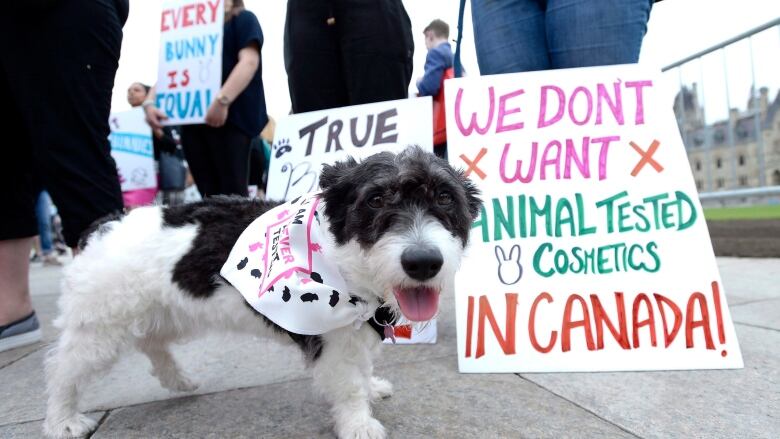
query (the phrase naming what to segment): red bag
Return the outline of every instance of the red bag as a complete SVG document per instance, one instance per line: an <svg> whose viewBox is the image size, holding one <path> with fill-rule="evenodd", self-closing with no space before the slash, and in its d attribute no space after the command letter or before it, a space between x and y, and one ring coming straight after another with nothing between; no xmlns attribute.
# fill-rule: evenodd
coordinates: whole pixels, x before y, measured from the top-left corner
<svg viewBox="0 0 780 439"><path fill-rule="evenodd" d="M441 81L439 91L433 98L433 145L437 146L446 143L447 139L446 132L446 116L445 109L444 86L444 81L448 79L454 78L454 68L450 67L444 71Z"/></svg>

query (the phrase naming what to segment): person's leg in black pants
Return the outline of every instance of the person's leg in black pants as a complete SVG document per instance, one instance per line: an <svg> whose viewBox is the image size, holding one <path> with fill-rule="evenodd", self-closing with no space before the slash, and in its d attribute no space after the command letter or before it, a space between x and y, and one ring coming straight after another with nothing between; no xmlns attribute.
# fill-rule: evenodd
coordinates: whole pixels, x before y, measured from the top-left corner
<svg viewBox="0 0 780 439"><path fill-rule="evenodd" d="M250 138L229 123L219 128L214 128L204 125L187 125L182 127L182 144L186 160L199 191L202 197L217 195L248 195L249 153Z"/></svg>
<svg viewBox="0 0 780 439"><path fill-rule="evenodd" d="M298 113L338 107L349 105L342 70L339 31L349 23L342 23L341 18L334 16L335 11L331 1L289 0L287 4L287 15L284 38L284 56L293 113ZM332 24L328 24L329 17L335 20Z"/></svg>
<svg viewBox="0 0 780 439"><path fill-rule="evenodd" d="M219 182L220 194L248 196L249 172L250 138L236 127L229 123L215 130L215 141L210 145Z"/></svg>
<svg viewBox="0 0 780 439"><path fill-rule="evenodd" d="M407 98L412 72L414 47L410 20L400 0L341 0L335 2L337 19L341 19L340 38L342 69L349 99L349 105L353 105Z"/></svg>
<svg viewBox="0 0 780 439"><path fill-rule="evenodd" d="M212 154L213 133L214 129L205 125L200 124L196 125L182 125L181 136L182 147L190 171L200 194L203 197L220 194L220 186L217 171Z"/></svg>
<svg viewBox="0 0 780 439"><path fill-rule="evenodd" d="M62 0L29 16L31 22L1 23L17 37L3 43L4 63L17 107L25 124L16 128L28 130L36 169L61 214L65 239L68 246L75 247L81 234L94 221L106 215L123 209L122 195L115 162L110 154L108 121L114 77L117 70L122 38L122 19L113 0L101 0L84 4L75 0Z"/></svg>

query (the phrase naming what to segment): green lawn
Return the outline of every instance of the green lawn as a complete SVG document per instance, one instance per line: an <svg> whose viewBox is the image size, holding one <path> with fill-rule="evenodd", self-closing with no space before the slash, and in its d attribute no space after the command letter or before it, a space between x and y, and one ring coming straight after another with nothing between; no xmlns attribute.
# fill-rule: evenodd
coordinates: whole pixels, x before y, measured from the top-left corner
<svg viewBox="0 0 780 439"><path fill-rule="evenodd" d="M753 219L780 219L780 205L760 205L762 206L739 207L709 208L704 208L704 215L707 220L730 220Z"/></svg>

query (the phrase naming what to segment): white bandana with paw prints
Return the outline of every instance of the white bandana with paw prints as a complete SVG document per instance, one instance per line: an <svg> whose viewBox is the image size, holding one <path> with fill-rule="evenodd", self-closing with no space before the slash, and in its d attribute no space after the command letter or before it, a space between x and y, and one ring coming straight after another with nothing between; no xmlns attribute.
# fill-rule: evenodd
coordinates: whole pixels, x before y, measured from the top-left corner
<svg viewBox="0 0 780 439"><path fill-rule="evenodd" d="M317 210L323 207L317 194L307 194L270 210L253 221L244 231L234 245L227 260L220 271L221 276L239 290L247 302L257 311L286 330L297 334L310 335L322 334L337 328L353 325L357 327L372 317L379 303L370 304L359 298L348 294L346 284L335 265L327 259L328 249L332 244L327 231L321 223L322 214Z"/></svg>

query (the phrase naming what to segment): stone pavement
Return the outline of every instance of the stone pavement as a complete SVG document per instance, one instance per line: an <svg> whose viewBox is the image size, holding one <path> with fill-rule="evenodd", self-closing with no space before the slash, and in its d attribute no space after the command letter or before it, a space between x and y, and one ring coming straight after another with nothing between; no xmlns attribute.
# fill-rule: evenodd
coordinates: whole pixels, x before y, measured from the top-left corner
<svg viewBox="0 0 780 439"><path fill-rule="evenodd" d="M743 370L607 373L458 375L457 366L453 299L443 298L438 344L431 346L385 346L375 372L395 384L395 396L375 404L375 416L385 425L391 438L494 438L632 437L653 438L685 437L708 438L780 438L780 259L718 258L720 269L745 362ZM326 404L314 395L297 350L250 336L212 336L175 347L173 352L189 375L202 385L193 395L170 394L148 373L150 362L139 354L125 355L110 373L86 390L83 407L101 424L92 438L334 438ZM42 361L48 345L57 335L51 325L58 295L59 268L36 266L31 274L34 305L44 324L45 343L0 353L0 438L40 438L45 405Z"/></svg>

